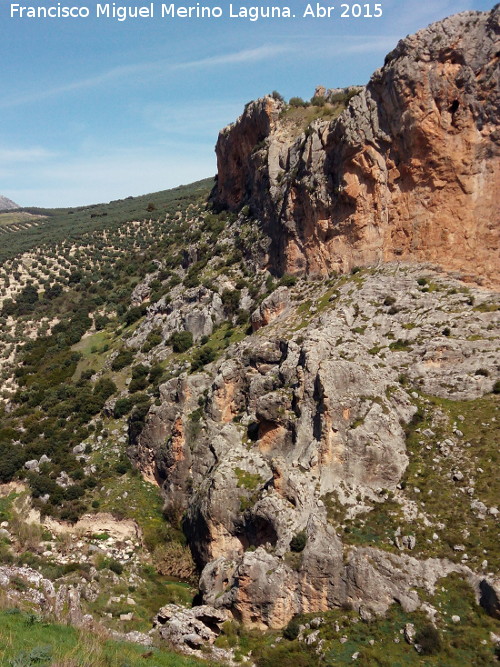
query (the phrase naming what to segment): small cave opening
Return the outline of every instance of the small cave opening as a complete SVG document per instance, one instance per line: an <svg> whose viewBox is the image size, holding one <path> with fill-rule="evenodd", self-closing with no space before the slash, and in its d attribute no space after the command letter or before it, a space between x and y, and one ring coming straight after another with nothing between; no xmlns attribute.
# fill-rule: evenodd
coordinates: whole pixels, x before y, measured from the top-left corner
<svg viewBox="0 0 500 667"><path fill-rule="evenodd" d="M256 442L258 440L259 436L259 423L257 422L253 422L248 425L247 430L247 436L252 442Z"/></svg>
<svg viewBox="0 0 500 667"><path fill-rule="evenodd" d="M246 520L239 533L238 538L246 551L250 546L255 548L269 544L274 548L279 538L273 525L268 519L261 517L257 517L251 516Z"/></svg>
<svg viewBox="0 0 500 667"><path fill-rule="evenodd" d="M203 605L203 594L199 590L193 597L191 605L193 607L199 606Z"/></svg>
<svg viewBox="0 0 500 667"><path fill-rule="evenodd" d="M480 605L486 612L490 616L497 619L500 619L500 603L497 592L487 580L483 579L479 584L480 600Z"/></svg>
<svg viewBox="0 0 500 667"><path fill-rule="evenodd" d="M457 112L460 106L460 104L458 100L454 100L448 109L449 113L454 114Z"/></svg>
<svg viewBox="0 0 500 667"><path fill-rule="evenodd" d="M218 623L214 618L204 614L198 617L199 622L200 621L213 632L217 635L217 636L221 634L221 630Z"/></svg>

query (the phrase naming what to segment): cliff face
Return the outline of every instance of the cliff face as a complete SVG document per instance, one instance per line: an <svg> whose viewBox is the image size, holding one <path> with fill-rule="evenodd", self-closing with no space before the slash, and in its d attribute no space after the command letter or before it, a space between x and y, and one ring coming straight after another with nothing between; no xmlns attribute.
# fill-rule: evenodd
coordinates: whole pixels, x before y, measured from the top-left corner
<svg viewBox="0 0 500 667"><path fill-rule="evenodd" d="M227 316L228 293L236 292L238 312L251 309L251 327L212 364L180 364L164 384L129 452L142 472L163 487L166 516L181 523L200 573L201 601L250 626L280 628L294 615L349 605L365 620L384 612L397 600L405 611L429 610L417 589L432 593L438 580L457 572L474 587L477 601L498 615L498 559L486 542L498 519L498 487L475 482L492 464L495 443L479 431L497 425L499 351L493 332L499 327L497 294L443 275L420 262L430 262L492 286L498 285L498 168L498 7L488 13L464 13L403 40L363 90L334 91L324 109L293 109L270 96L249 104L237 122L221 132L217 145L219 175L212 197L217 206L237 212L213 233L219 248L231 250L225 275L216 256L199 270L205 285L150 308L146 323L129 338L131 345L147 332L144 326L191 330L195 339L219 335L213 325ZM324 276L360 265L383 265L326 280L285 279L278 287L259 269L263 265L275 272ZM338 95L350 100L344 111L334 105Z"/></svg>
<svg viewBox="0 0 500 667"><path fill-rule="evenodd" d="M247 203L272 240L268 267L277 273L320 275L395 259L431 261L468 278L479 277L485 284L498 285L500 160L499 100L500 6L488 13L468 12L451 17L399 42L381 70L376 71L368 85L352 98L347 109L334 121L315 120L302 135L293 138L287 130L283 103L268 97L249 104L237 122L222 131L217 142L218 182L213 194L216 205L236 210Z"/></svg>
<svg viewBox="0 0 500 667"><path fill-rule="evenodd" d="M143 472L163 485L166 516L181 518L188 542L201 573L200 589L204 603L230 612L238 621L262 627L283 627L295 613L318 612L348 604L365 615L382 614L397 599L407 611L422 606L414 587L433 590L437 579L458 571L478 592L494 580L493 553L483 554L484 535L496 525L496 508L487 508L496 491L472 486L479 454L484 473L490 451L466 440L474 434L473 405L498 406L497 398L480 399L491 391L500 359L495 338L485 334L499 325L495 295L478 288L463 292L463 284L428 272L422 282L422 268L390 265L331 281L325 293L323 280L312 287L278 288L253 315L258 331L232 346L225 357L199 373L175 376L160 387L160 401L150 409L143 432L131 453ZM437 405L455 405L461 421L454 421ZM418 425L413 449L408 446L407 435ZM303 550L293 544L302 534ZM427 396L439 397L433 405Z"/></svg>

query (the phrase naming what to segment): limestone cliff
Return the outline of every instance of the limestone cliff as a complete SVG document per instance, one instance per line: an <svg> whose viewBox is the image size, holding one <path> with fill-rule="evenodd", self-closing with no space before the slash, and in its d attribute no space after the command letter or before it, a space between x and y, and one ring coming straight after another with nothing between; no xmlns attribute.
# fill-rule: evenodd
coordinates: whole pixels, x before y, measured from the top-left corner
<svg viewBox="0 0 500 667"><path fill-rule="evenodd" d="M395 599L411 611L422 605L413 587L433 589L437 579L457 571L479 591L493 585L495 567L480 547L484 533L496 524L496 507L489 512L487 494L468 483L459 491L452 477L460 467L474 481L465 426L454 423L426 397L433 396L459 402L463 421L480 397L491 392L500 359L494 332L498 325L496 295L477 288L464 292L463 285L427 271L423 280L421 267L389 265L332 281L279 289L255 313L256 332L228 349L226 356L202 372L175 376L160 387L160 401L151 408L138 443L130 452L145 474L158 480L164 490L166 516L176 521L184 514L183 526L194 557L202 573L200 585L204 603L229 610L234 617L249 625L282 627L294 613L322 611L347 604L368 615L384 612ZM409 451L407 435L419 423L416 450ZM371 539L370 531L380 532L380 511L392 528ZM352 540L351 531L365 533L367 538ZM293 544L303 533L302 551ZM485 405L498 406L495 395ZM448 513L454 507L458 513L452 521Z"/></svg>
<svg viewBox="0 0 500 667"><path fill-rule="evenodd" d="M500 188L499 131L499 33L500 5L487 12L465 12L435 24L399 42L365 88L352 97L346 110L337 119L315 121L299 136L289 130L286 104L269 96L249 104L237 122L221 131L217 144L218 180L212 196L219 207L237 210L247 204L272 240L267 266L276 273L320 275L390 260L430 261L490 285L499 285L499 217L498 194Z"/></svg>
<svg viewBox="0 0 500 667"><path fill-rule="evenodd" d="M217 335L215 324L251 307L250 326L211 364L182 361L161 386L139 437L132 439L129 453L145 475L163 486L166 517L182 526L200 573L200 601L250 626L279 628L295 614L349 606L367 620L386 611L395 600L407 611L430 611L422 593L432 594L438 581L453 572L470 583L483 607L498 615L498 559L487 541L498 523L498 482L480 483L496 457L494 441L482 429L497 429L499 349L497 293L499 261L498 43L500 6L487 13L468 12L446 20L400 42L366 88L320 92L326 99L311 123L311 109L293 109L271 96L249 104L237 122L221 132L217 145L219 172L212 198L217 207L239 212L231 217L225 210L217 247L238 249L225 260L224 280L218 256L198 265L203 284L156 303L128 341L133 346L154 326L165 333L182 328L191 332L195 341ZM276 285L263 269L292 274ZM480 279L484 285L466 287L459 277ZM436 270L436 264L459 275L451 278ZM256 290L243 276L261 279ZM235 286L236 304L227 310ZM345 275L313 280L339 271Z"/></svg>

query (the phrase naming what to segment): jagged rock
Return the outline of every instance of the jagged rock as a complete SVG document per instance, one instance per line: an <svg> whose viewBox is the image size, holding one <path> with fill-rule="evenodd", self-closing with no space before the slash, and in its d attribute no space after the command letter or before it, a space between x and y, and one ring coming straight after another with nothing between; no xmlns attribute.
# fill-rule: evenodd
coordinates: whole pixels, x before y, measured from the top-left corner
<svg viewBox="0 0 500 667"><path fill-rule="evenodd" d="M164 297L149 306L147 310L147 317L145 321L126 342L129 346L137 348L142 346L146 340L148 334L155 329L160 329L163 340L167 340L174 331L187 331L193 334L193 341L197 341L202 337L211 335L215 326L225 320L225 313L221 298L218 293L201 286L187 289L178 288L173 294L173 298L167 302Z"/></svg>
<svg viewBox="0 0 500 667"><path fill-rule="evenodd" d="M143 645L144 646L152 646L154 642L153 637L149 634L144 633L137 631L132 631L127 633L123 633L112 630L110 632L110 636L119 641L126 641Z"/></svg>
<svg viewBox="0 0 500 667"><path fill-rule="evenodd" d="M196 651L207 645L211 645L219 635L221 631L221 625L227 620L228 616L224 610L214 608L207 605L198 606L188 609L171 604L160 609L153 622L154 627L158 628L160 636L177 648L186 652Z"/></svg>
<svg viewBox="0 0 500 667"><path fill-rule="evenodd" d="M150 284L157 275L153 273L147 275L134 289L131 296L131 306L140 306L143 302L149 298L151 291Z"/></svg>
<svg viewBox="0 0 500 667"><path fill-rule="evenodd" d="M404 636L407 643L411 645L415 643L415 639L416 633L415 627L413 623L406 623L404 629Z"/></svg>
<svg viewBox="0 0 500 667"><path fill-rule="evenodd" d="M290 132L285 117L280 117L284 104L270 96L249 104L238 121L221 132L217 144L218 178L213 197L218 206L238 210L247 203L263 223L272 241L268 261L277 273L326 275L334 271L346 271L352 267L400 258L436 262L446 268L477 276L492 285L499 285L499 220L496 193L500 186L498 115L499 100L497 40L500 11L498 4L489 12L465 12L435 24L399 42L382 69L375 72L369 84L350 100L348 109L333 122L317 120L299 138Z"/></svg>
<svg viewBox="0 0 500 667"><path fill-rule="evenodd" d="M132 612L128 612L128 613L119 614L121 615L119 617L121 621L132 621L134 616Z"/></svg>
<svg viewBox="0 0 500 667"><path fill-rule="evenodd" d="M77 627L89 626L93 621L92 617L83 614L80 588L63 584L56 591L53 582L43 577L42 574L28 567L0 566L0 584L8 599L13 604L28 603L32 608L40 613L52 615L60 622L66 622ZM10 585L12 581L23 582L23 587Z"/></svg>
<svg viewBox="0 0 500 667"><path fill-rule="evenodd" d="M410 550L414 549L416 545L416 540L415 536L411 535L407 535L409 536L403 536L402 541L403 546Z"/></svg>
<svg viewBox="0 0 500 667"><path fill-rule="evenodd" d="M257 310L251 315L252 330L256 331L268 324L284 313L285 313L290 302L290 290L283 286L277 289L262 302Z"/></svg>
<svg viewBox="0 0 500 667"><path fill-rule="evenodd" d="M330 305L312 317L295 341L289 339L298 319L291 303L289 312L231 348L230 358L222 358L203 372L175 377L160 386L160 405L152 406L139 440L128 450L144 474L162 485L168 514L179 517L184 513L184 528L196 563L202 571L199 585L205 603L230 610L237 618L257 627L282 627L294 613L322 611L348 602L367 615L383 613L395 598L407 608L416 609L421 602L411 592L412 580L398 574L406 560L386 561L386 556L372 555L370 567L360 551L353 548L349 562L344 563L341 540L328 523L326 497L333 493L341 506L359 506L358 496L377 503L388 496L380 490L396 493L407 464L405 426L416 412L415 399L398 382L402 371L430 393L446 398L471 399L489 391L489 379L474 374L478 364L493 371L500 360L495 341L485 339L469 341L471 328L493 322L495 314L469 310L467 318L457 316L454 332L455 356L448 361L425 357L436 328L442 329L443 308L452 310L463 301L456 282L442 281L443 289L408 297L408 285L416 285L422 269L392 266L366 274L356 287L356 302L365 326L359 327L347 282ZM294 564L287 561L292 537L305 530L308 543ZM405 352L390 352L391 340L411 330L411 344ZM405 307L394 317L388 317L383 302L389 292ZM415 537L395 535L399 548L415 548ZM371 348L385 344L390 363L383 363ZM441 443L452 453L460 447L448 438ZM444 573L450 570L438 562L424 566ZM484 291L476 290L477 300L491 299ZM439 275L428 272L429 279L440 280Z"/></svg>

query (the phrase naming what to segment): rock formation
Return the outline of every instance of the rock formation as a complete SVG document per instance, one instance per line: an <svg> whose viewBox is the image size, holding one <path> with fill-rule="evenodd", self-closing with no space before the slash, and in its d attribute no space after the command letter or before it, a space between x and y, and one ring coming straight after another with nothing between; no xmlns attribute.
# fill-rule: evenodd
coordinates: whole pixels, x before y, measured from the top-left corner
<svg viewBox="0 0 500 667"><path fill-rule="evenodd" d="M490 13L465 12L435 24L399 42L365 88L353 95L346 110L336 120L316 120L299 136L291 132L284 103L269 96L249 104L239 119L221 132L217 144L218 180L212 196L217 206L237 211L247 204L272 240L267 266L274 272L323 276L357 266L392 260L430 261L490 285L499 285L499 218L498 195L500 188L499 134L499 29L500 9L498 5Z"/></svg>
<svg viewBox="0 0 500 667"><path fill-rule="evenodd" d="M425 544L416 544L413 527L419 523L436 527L440 521L416 510L400 486L409 462L405 430L417 411L419 394L406 387L406 380L425 394L460 400L476 399L491 390L499 357L495 339L474 333L493 327L499 316L491 306L496 296L477 289L464 295L460 282L450 282L431 272L422 280L420 267L388 266L384 269L339 281L325 293L321 283L308 292L307 308L293 303L299 292L281 286L254 314L257 332L231 348L230 355L201 372L172 378L160 387L160 404L152 407L137 446L130 452L146 475L162 484L166 500L166 515L177 520L184 512L184 530L201 573L200 588L204 603L230 612L238 621L261 627L282 627L294 613L323 611L347 603L366 615L383 613L395 599L412 611L421 605L414 587L432 589L439 578L456 571L471 582L479 598L493 597L480 592L480 584L491 592L490 578L477 573L470 562L426 557ZM406 534L395 531L392 552L344 543L340 522L332 521L332 511L352 518L371 510L391 496L410 516ZM439 441L437 462L461 447L453 434L451 441ZM270 304L287 304L274 310L274 319L262 317ZM443 320L453 327L453 337L443 327Z"/></svg>
<svg viewBox="0 0 500 667"><path fill-rule="evenodd" d="M6 197L2 196L0 196L0 211L15 210L20 208L16 203Z"/></svg>
<svg viewBox="0 0 500 667"><path fill-rule="evenodd" d="M350 605L365 618L384 613L396 599L406 611L422 608L416 587L432 592L438 579L457 572L473 586L477 599L493 614L497 613L495 574L470 558L462 544L451 544L434 557L431 545L445 525L422 509L417 482L409 496L405 491L412 452L407 447L408 428L427 410L433 414L429 396L455 400L475 400L491 391L500 360L494 339L484 333L498 325L494 294L464 286L426 268L422 279L422 261L491 287L499 286L499 101L498 74L500 5L488 13L466 12L436 24L400 42L365 88L345 91L315 91L326 103L345 97L349 105L336 119L317 119L301 132L284 102L271 96L250 103L236 123L221 132L217 143L218 179L211 197L216 206L256 218L270 241L266 266L272 273L326 277L361 266L379 266L365 273L293 290L293 280L287 280L262 301L251 317L253 336L232 347L226 358L196 374L182 373L160 386L160 400L149 412L144 430L130 453L146 475L163 485L167 517L183 517L183 527L200 573L202 603L228 611L237 620L258 627L283 627L295 613L324 611L336 606ZM349 540L350 521L377 511L377 505L390 500L401 523L383 545ZM463 433L456 424L445 437L438 411L427 449L438 448L431 465L452 481L467 445L459 443ZM497 513L476 496L474 479L466 489L467 511L491 523ZM433 538L414 537L417 525L436 531ZM179 319L185 306L178 303L172 314ZM467 527L454 541L471 535Z"/></svg>

